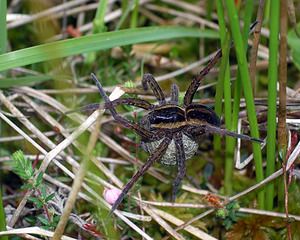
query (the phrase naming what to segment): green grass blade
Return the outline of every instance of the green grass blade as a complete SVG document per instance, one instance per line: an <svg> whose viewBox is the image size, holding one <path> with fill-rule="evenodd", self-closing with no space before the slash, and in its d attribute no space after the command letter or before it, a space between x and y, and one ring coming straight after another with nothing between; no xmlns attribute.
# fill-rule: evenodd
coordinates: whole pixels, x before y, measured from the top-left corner
<svg viewBox="0 0 300 240"><path fill-rule="evenodd" d="M233 171L234 167L233 165L234 153L236 146L236 139L227 137L225 143L226 158L225 161L225 170L224 187L225 193L230 194L233 190L233 184L232 186L233 178ZM237 128L238 124L240 107L241 89L241 81L240 72L238 71L237 79L234 83L234 96L232 109L233 109L231 116L231 122L225 121L226 128L232 131L237 132ZM244 24L242 32L243 32L243 43L246 50L248 45L247 43L249 35L249 29L253 13L253 3L251 0L247 0L245 7L243 20ZM224 92L224 100L226 107L227 102L227 108L231 107L230 102L231 98L225 96L231 93L227 90L229 93ZM224 84L225 84L224 89L227 89L231 87L229 79L225 79ZM228 109L227 111L225 107L225 116ZM263 196L263 193L260 195Z"/></svg>
<svg viewBox="0 0 300 240"><path fill-rule="evenodd" d="M218 38L218 33L210 30L200 30L196 28L176 27L146 27L142 28L128 29L118 31L101 33L93 35L85 36L79 38L71 39L50 43L15 51L0 55L0 71L6 70L12 68L50 60L69 56L89 52L103 50L118 46L123 46L131 44L139 43L169 39L189 37Z"/></svg>
<svg viewBox="0 0 300 240"><path fill-rule="evenodd" d="M52 79L54 77L47 75L41 75L37 76L29 76L14 78L4 78L0 80L0 89L13 87L20 86L28 86L42 82L47 81Z"/></svg>
<svg viewBox="0 0 300 240"><path fill-rule="evenodd" d="M127 19L134 5L134 0L130 0L132 1L123 1L122 4L122 14L120 19L115 29L116 30L122 29L121 28L122 26ZM123 27L124 29L124 26Z"/></svg>
<svg viewBox="0 0 300 240"><path fill-rule="evenodd" d="M6 51L7 41L7 35L6 20L7 6L7 2L6 0L4 1L0 1L0 53L4 53ZM0 184L0 231L5 231L6 229L6 218L4 210L2 195L2 184ZM8 240L8 238L7 236L4 236L0 237L1 240ZM0 134L1 132L1 123L0 125Z"/></svg>
<svg viewBox="0 0 300 240"><path fill-rule="evenodd" d="M299 38L295 32L295 30L290 30L288 34L287 41L288 39L288 45L289 45L292 57L292 60L296 67L300 70L300 43ZM300 24L298 24L297 26L298 32L300 29Z"/></svg>
<svg viewBox="0 0 300 240"><path fill-rule="evenodd" d="M93 33L98 33L107 31L105 29L105 24L104 19L107 8L108 2L108 0L101 0L99 3L97 10L96 15L93 21Z"/></svg>
<svg viewBox="0 0 300 240"><path fill-rule="evenodd" d="M6 52L7 42L7 37L6 20L6 15L7 1L0 1L0 22L1 26L0 35L0 53L2 53Z"/></svg>
<svg viewBox="0 0 300 240"><path fill-rule="evenodd" d="M216 89L215 102L215 111L219 118L222 114L223 96L225 92L228 93L228 91L224 89L224 84L228 79L230 82L229 67L229 46L230 42L229 33L226 33L226 26L224 14L224 10L223 4L221 0L217 0L216 3L217 12L220 31L219 30L220 35L222 50L222 56ZM215 160L216 169L223 169L223 159L221 159L221 148L222 146L221 141L221 137L215 134L214 139L214 148L216 156ZM226 181L230 179L229 175L233 175L228 171L226 171L226 166L225 167L225 175L224 186L225 194L229 194L232 192L228 189L232 189L231 181ZM225 122L231 122L231 116L230 112L229 114L225 115ZM224 107L224 111L230 109L227 101ZM228 103L231 105L231 102ZM228 111L225 112L228 113ZM225 164L226 165L226 161Z"/></svg>
<svg viewBox="0 0 300 240"><path fill-rule="evenodd" d="M138 25L138 16L139 4L139 0L134 0L134 7L133 11L131 15L130 26L130 28L136 28Z"/></svg>
<svg viewBox="0 0 300 240"><path fill-rule="evenodd" d="M266 176L273 174L275 170L276 136L276 100L277 92L278 70L278 58L279 36L280 2L281 1L277 0L271 1L270 22L270 35L269 54L268 85L268 110L267 117L268 115L267 126L267 159ZM274 183L271 183L266 186L266 210L273 210L274 190Z"/></svg>
<svg viewBox="0 0 300 240"><path fill-rule="evenodd" d="M239 18L236 10L235 5L233 0L226 0L225 3L228 13L229 20L231 28L232 36L234 41L237 58L242 83L245 97L248 117L250 128L250 130L252 137L259 138L259 134L254 103L250 78L248 68L245 49L239 23ZM264 177L262 165L262 157L261 153L260 144L253 142L253 152L256 169L256 176L257 182L262 181ZM260 192L258 196L258 202L260 207L263 208L264 206L264 193Z"/></svg>

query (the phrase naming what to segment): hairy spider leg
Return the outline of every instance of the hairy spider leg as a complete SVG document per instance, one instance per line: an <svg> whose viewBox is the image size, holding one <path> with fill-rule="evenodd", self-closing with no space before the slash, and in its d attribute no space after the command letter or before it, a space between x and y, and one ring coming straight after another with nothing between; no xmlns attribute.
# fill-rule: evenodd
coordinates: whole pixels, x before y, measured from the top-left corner
<svg viewBox="0 0 300 240"><path fill-rule="evenodd" d="M145 91L146 89L147 91L149 85L153 92L159 103L160 104L165 104L166 102L164 94L162 90L156 81L152 74L148 73L147 73L143 75L142 81L142 85Z"/></svg>
<svg viewBox="0 0 300 240"><path fill-rule="evenodd" d="M119 105L123 105L124 104L133 106L145 109L146 110L150 110L154 108L156 106L152 104L151 104L147 101L142 99L130 98L120 98L122 99L118 99L111 101L111 104L115 107ZM109 108L105 106L107 105L106 104L92 103L74 110L68 111L64 114L69 114L75 112L81 111L82 112L88 111L92 111L96 110L100 108L100 109Z"/></svg>
<svg viewBox="0 0 300 240"><path fill-rule="evenodd" d="M221 128L208 124L204 125L203 125L195 127L191 130L193 133L197 133L197 131L203 132L204 131L207 133L218 134L224 136L230 136L235 138L239 138L244 140L256 142L261 143L263 143L263 140L251 137L247 135L241 134L239 134L235 132L230 131L226 129Z"/></svg>
<svg viewBox="0 0 300 240"><path fill-rule="evenodd" d="M171 98L170 103L172 104L179 105L179 89L177 85L173 83L171 86Z"/></svg>
<svg viewBox="0 0 300 240"><path fill-rule="evenodd" d="M213 58L212 57L206 66L206 67L201 70L200 73L195 76L192 81L188 88L184 97L184 105L185 107L192 103L193 98L201 82L201 81L209 72L215 65L222 56L222 51L223 50L219 49Z"/></svg>
<svg viewBox="0 0 300 240"><path fill-rule="evenodd" d="M185 161L186 160L183 142L182 139L182 135L181 133L177 133L174 138L176 150L177 168L177 175L173 183L172 195L171 200L174 202L176 198L176 194L181 183L184 177L186 172L186 168Z"/></svg>
<svg viewBox="0 0 300 240"><path fill-rule="evenodd" d="M120 116L116 111L112 103L106 94L102 86L96 76L92 72L91 76L97 86L100 93L105 102L105 106L111 113L115 120L122 124L124 127L129 128L134 130L137 134L146 139L153 139L157 137L156 135L134 123L133 123L126 119Z"/></svg>
<svg viewBox="0 0 300 240"><path fill-rule="evenodd" d="M212 68L218 61L222 56L222 49L219 49L215 55L208 63L205 68L201 70L199 74L194 77L185 95L184 100L184 106L187 106L192 102L194 95L198 88L203 77L207 75ZM254 31L256 24L257 26L258 21L254 21L250 26L250 30L249 33L251 33ZM233 47L233 42L231 42L230 48Z"/></svg>
<svg viewBox="0 0 300 240"><path fill-rule="evenodd" d="M67 114L65 115L70 114L76 112L81 112L92 111L96 110L100 108L100 104L98 103L92 103L78 108L76 109L70 110L65 112L64 114Z"/></svg>
<svg viewBox="0 0 300 240"><path fill-rule="evenodd" d="M140 177L144 175L147 170L158 160L164 155L172 139L171 137L165 137L154 152L151 154L145 163L134 175L124 187L121 193L118 198L113 205L110 211L110 214L118 207L126 195Z"/></svg>

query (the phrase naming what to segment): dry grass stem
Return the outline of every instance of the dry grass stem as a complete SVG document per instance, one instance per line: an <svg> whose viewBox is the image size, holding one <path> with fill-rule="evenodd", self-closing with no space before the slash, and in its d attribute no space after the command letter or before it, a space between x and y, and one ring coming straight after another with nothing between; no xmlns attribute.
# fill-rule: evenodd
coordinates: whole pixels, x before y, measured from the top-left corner
<svg viewBox="0 0 300 240"><path fill-rule="evenodd" d="M40 236L49 237L53 237L53 232L43 229L39 227L28 227L29 228L10 229L12 230L2 231L0 232L0 236L11 235L19 235L21 236L25 234L35 234ZM61 239L64 240L75 240L75 238L68 237L66 236L62 236ZM37 238L33 238L31 239L35 239Z"/></svg>
<svg viewBox="0 0 300 240"><path fill-rule="evenodd" d="M145 207L147 206L143 207L143 210L149 214L157 223L161 226L172 236L176 239L179 240L184 240L185 238L180 234L173 230L173 228L166 222L157 214L155 212L151 207Z"/></svg>
<svg viewBox="0 0 300 240"><path fill-rule="evenodd" d="M265 4L265 0L260 0L258 9L257 16L256 18L258 22L253 33L253 43L250 56L250 67L249 71L250 75L250 78L252 82L252 88L255 94L256 84L256 67L257 55L260 37L260 35L263 19L264 8Z"/></svg>

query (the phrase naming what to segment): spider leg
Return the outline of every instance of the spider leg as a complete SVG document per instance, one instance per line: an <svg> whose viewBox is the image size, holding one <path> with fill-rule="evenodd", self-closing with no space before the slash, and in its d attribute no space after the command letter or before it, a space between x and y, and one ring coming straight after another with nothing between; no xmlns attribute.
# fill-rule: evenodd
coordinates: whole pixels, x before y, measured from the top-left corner
<svg viewBox="0 0 300 240"><path fill-rule="evenodd" d="M97 86L100 93L105 102L105 106L111 113L115 120L122 124L124 127L132 129L139 135L144 138L149 139L153 139L155 136L156 135L147 130L141 127L137 124L133 123L122 117L117 113L112 103L106 94L102 86L96 76L92 73L91 76Z"/></svg>
<svg viewBox="0 0 300 240"><path fill-rule="evenodd" d="M147 101L142 99L130 98L120 98L122 99L118 99L111 101L111 102L113 106L114 107L125 104L149 110L153 109L155 106L151 104ZM64 114L69 114L71 113L81 111L79 112L92 111L99 109L99 108L104 109L104 108L108 108L110 107L106 107L106 104L92 103L85 106L69 111L68 111Z"/></svg>
<svg viewBox="0 0 300 240"><path fill-rule="evenodd" d="M178 105L179 103L179 89L177 85L176 84L172 84L171 89L171 98L170 103Z"/></svg>
<svg viewBox="0 0 300 240"><path fill-rule="evenodd" d="M205 75L207 75L212 68L222 56L222 51L220 48L216 53L214 57L212 57L205 68L201 70L201 71L198 75L193 78L192 82L189 87L185 95L184 100L184 106L188 106L192 101L195 93L197 90L199 86L201 81ZM257 26L258 21L254 21L250 26L250 30L249 33L251 33L254 31L256 24ZM230 46L230 49L233 45L233 41Z"/></svg>
<svg viewBox="0 0 300 240"><path fill-rule="evenodd" d="M163 140L159 145L156 150L152 153L145 163L134 175L124 187L121 193L118 198L113 205L110 211L110 214L117 208L124 198L129 191L140 177L144 175L147 170L158 160L164 155L171 141L171 137L167 137L163 139Z"/></svg>
<svg viewBox="0 0 300 240"><path fill-rule="evenodd" d="M122 99L117 99L113 101L112 102L112 103L114 107L119 105L123 105L124 104L133 106L145 109L146 110L150 110L154 108L155 106L147 101L142 99L134 98L120 98Z"/></svg>
<svg viewBox="0 0 300 240"><path fill-rule="evenodd" d="M65 112L64 114L67 114L65 115L70 114L76 112L82 112L93 111L99 109L101 105L98 103L92 103L78 108L77 109L73 109Z"/></svg>
<svg viewBox="0 0 300 240"><path fill-rule="evenodd" d="M217 134L224 136L230 136L235 138L239 138L244 140L257 142L262 144L263 140L251 137L247 135L241 134L236 133L228 130L227 129L223 129L209 124L194 128L196 129L191 130L194 132L192 133L197 133L197 131L203 132L203 131L208 133Z"/></svg>
<svg viewBox="0 0 300 240"><path fill-rule="evenodd" d="M199 74L194 77L191 83L188 88L184 97L184 106L187 106L192 102L194 95L196 92L200 84L202 79L205 77L218 61L222 56L222 51L220 48L211 60L210 58L210 60L204 69L201 70Z"/></svg>
<svg viewBox="0 0 300 240"><path fill-rule="evenodd" d="M163 104L166 103L165 97L162 90L156 81L152 74L146 73L148 74L144 74L142 80L142 85L145 91L146 89L147 91L149 85L158 101L159 101L159 104Z"/></svg>
<svg viewBox="0 0 300 240"><path fill-rule="evenodd" d="M180 184L184 177L186 172L185 160L185 154L184 147L182 139L182 134L180 133L176 135L174 139L175 143L176 151L177 164L178 168L177 171L177 175L173 183L172 196L171 200L174 202L176 198L176 194L180 185Z"/></svg>

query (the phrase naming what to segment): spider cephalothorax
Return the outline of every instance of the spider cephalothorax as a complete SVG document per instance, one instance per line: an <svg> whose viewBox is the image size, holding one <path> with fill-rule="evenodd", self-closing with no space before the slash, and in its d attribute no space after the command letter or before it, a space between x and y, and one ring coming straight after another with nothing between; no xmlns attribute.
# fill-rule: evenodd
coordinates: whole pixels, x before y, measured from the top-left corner
<svg viewBox="0 0 300 240"><path fill-rule="evenodd" d="M154 78L151 74L145 74L142 80L142 84L145 90L150 86L159 103L154 105L144 100L135 98L127 98L110 101L99 81L93 73L92 76L105 102L104 107L110 111L115 120L127 128L134 130L141 138L141 145L150 155L148 159L145 163L130 180L123 189L121 194L112 207L111 211L115 210L135 183L154 163L158 161L166 165L177 165L177 175L173 183L172 201L174 200L179 186L186 173L185 161L193 156L196 152L198 148L197 138L206 133L225 135L252 141L262 142L258 139L252 138L246 135L239 134L220 128L220 119L212 109L204 105L192 103L193 97L199 86L202 79L215 64L221 56L221 50L219 50L204 69L194 78L185 94L183 102L183 106L179 106L178 97L178 87L173 83L171 90L171 99L167 102L162 90ZM115 110L115 106L123 104L132 105L149 111L142 119L140 124L133 123L119 115ZM99 107L99 104L93 104L86 107L86 109L95 109Z"/></svg>

